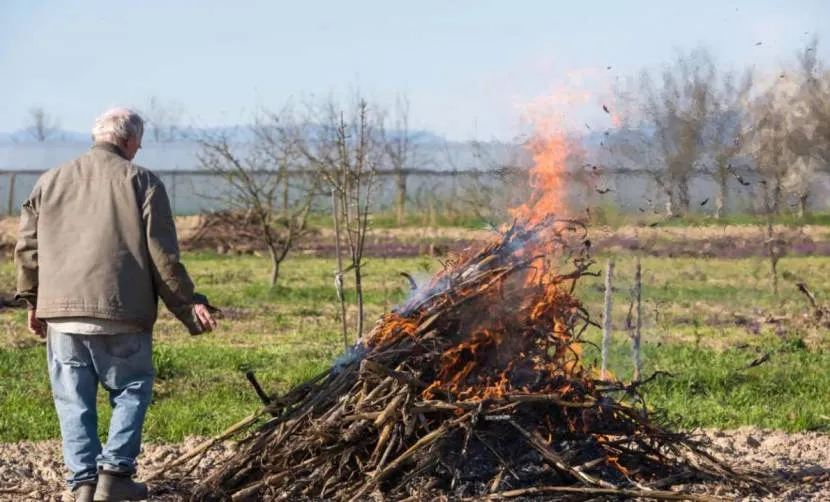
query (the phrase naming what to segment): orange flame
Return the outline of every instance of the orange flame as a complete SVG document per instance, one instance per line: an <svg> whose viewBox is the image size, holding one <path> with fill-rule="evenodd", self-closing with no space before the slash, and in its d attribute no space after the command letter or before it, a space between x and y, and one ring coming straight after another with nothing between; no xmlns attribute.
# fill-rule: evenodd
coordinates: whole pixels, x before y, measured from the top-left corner
<svg viewBox="0 0 830 502"><path fill-rule="evenodd" d="M527 220L532 224L538 223L547 216L552 214L561 215L566 212L566 205L564 176L570 151L567 138L552 118L548 117L536 119L534 133L527 146L532 155L533 165L529 174L529 181L532 192L528 201L510 211L511 217Z"/></svg>
<svg viewBox="0 0 830 502"><path fill-rule="evenodd" d="M566 177L571 156L581 154L580 148L570 138L548 102L534 105L532 138L526 144L534 162L528 174L531 193L526 202L510 210L511 216L527 226L542 224L532 239L523 238L515 240L516 246L505 246L497 239L483 250L470 249L454 257L445 269L431 280L429 288L436 287L446 299L435 310L413 311L410 317L397 314L387 315L369 338L369 346L391 344L412 336L422 343L434 327L436 316L447 315L451 319L459 311L446 306L463 304L469 314L442 326L443 334L453 341L440 351L440 365L424 379L430 383L421 395L429 399L448 393L458 399L495 399L512 392L547 393L568 399L593 387L591 380L581 382L578 389L569 382L573 379L581 380L585 373L580 360L581 348L573 337L573 325L582 305L563 285L565 279L556 275L551 260L561 247L554 238L558 227L566 222L548 223L550 217L568 217ZM531 262L523 272L495 272L473 281L478 270L500 270L499 259L511 264L507 256ZM579 409L562 411L572 430L588 426ZM465 271L453 286L440 286L460 268Z"/></svg>

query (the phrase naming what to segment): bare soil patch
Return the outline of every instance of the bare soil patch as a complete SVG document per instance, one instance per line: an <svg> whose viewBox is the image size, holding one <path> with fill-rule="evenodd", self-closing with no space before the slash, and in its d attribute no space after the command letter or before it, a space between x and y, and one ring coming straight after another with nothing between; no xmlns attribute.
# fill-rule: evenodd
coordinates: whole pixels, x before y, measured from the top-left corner
<svg viewBox="0 0 830 502"><path fill-rule="evenodd" d="M747 501L807 501L814 502L830 500L830 434L812 432L790 433L745 427L730 431L709 430L703 431L711 441L710 451L738 468L755 470L778 477L783 485L783 491L765 497L737 499ZM72 500L65 488L60 441L49 441L0 444L0 500L19 501L57 501ZM203 438L190 438L183 443L162 445L146 444L140 459L139 476L156 469L200 443ZM235 450L235 442L225 442L211 449L193 468L190 475L193 479L198 479L232 455ZM152 485L150 500L167 502L186 500L186 494L179 493L175 487L161 483ZM713 485L706 490L713 495L731 498L729 493Z"/></svg>

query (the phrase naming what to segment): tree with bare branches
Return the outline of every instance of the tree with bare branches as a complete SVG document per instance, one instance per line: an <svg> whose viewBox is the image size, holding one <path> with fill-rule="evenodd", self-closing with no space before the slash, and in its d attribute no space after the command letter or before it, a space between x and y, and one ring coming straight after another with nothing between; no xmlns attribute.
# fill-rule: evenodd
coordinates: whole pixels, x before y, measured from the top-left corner
<svg viewBox="0 0 830 502"><path fill-rule="evenodd" d="M408 99L404 97L397 97L393 122L393 131L385 142L386 153L389 166L395 171L396 185L396 197L395 204L397 221L400 226L404 223L406 214L407 192L407 170L422 167L426 159L422 158L422 151L419 147L417 139L410 128L410 107Z"/></svg>
<svg viewBox="0 0 830 502"><path fill-rule="evenodd" d="M830 70L818 56L818 38L813 38L797 56L798 67L799 93L802 103L802 109L806 111L804 119L801 123L796 125L799 136L795 139L796 147L802 153L819 161L825 170L830 169Z"/></svg>
<svg viewBox="0 0 830 502"><path fill-rule="evenodd" d="M761 183L764 212L768 211L773 215L779 215L787 206L787 199L793 194L799 199L803 209L806 205L815 170L812 160L815 153L814 128L812 113L803 93L803 88L797 77L785 77L774 78L760 92L750 104L748 111L749 118L746 133L745 153L752 159Z"/></svg>
<svg viewBox="0 0 830 502"><path fill-rule="evenodd" d="M304 135L305 141L300 143L300 149L305 157L325 179L333 192L338 244L343 235L349 255L349 266L336 272L336 282L342 287L344 273L353 272L357 306L356 337L362 337L364 326L364 307L362 277L364 252L371 210L377 184L376 173L388 160L389 147L386 136L383 113L360 96L356 96L351 106L344 107L332 101L320 106L311 106L311 119L306 124L318 124L318 131ZM338 296L344 302L344 294Z"/></svg>
<svg viewBox="0 0 830 502"><path fill-rule="evenodd" d="M300 238L308 231L307 223L313 200L320 190L320 178L303 158L297 146L298 140L292 118L287 114L268 113L264 118L259 118L251 128L253 138L243 142L233 140L228 133L207 134L197 140L200 146L198 157L201 167L224 181L229 189L222 195L218 196L231 211L243 214L254 230L248 233L248 238L268 248L272 266L270 278L270 287L275 287L279 278L281 264Z"/></svg>
<svg viewBox="0 0 830 502"><path fill-rule="evenodd" d="M808 212L808 204L818 177L818 173L830 171L830 70L825 67L818 56L818 40L814 37L796 56L797 67L794 71L781 74L780 81L790 80L787 112L788 118L787 144L791 156L794 160L790 163L784 183L785 188L791 197L795 198L799 217L803 219Z"/></svg>
<svg viewBox="0 0 830 502"><path fill-rule="evenodd" d="M149 100L146 110L142 111L148 131L148 135L155 143L168 143L173 142L181 138L180 122L182 118L183 112L182 106L174 102L164 103L156 96L152 96Z"/></svg>
<svg viewBox="0 0 830 502"><path fill-rule="evenodd" d="M618 101L629 107L633 117L625 117L630 129L619 138L614 154L622 156L646 169L666 196L666 212L668 216L688 213L690 209L690 181L699 164L704 147L707 123L712 105L712 93L711 86L716 73L715 65L707 50L697 49L687 54L679 53L676 60L663 70L658 81L646 70L641 75L637 91L618 91Z"/></svg>
<svg viewBox="0 0 830 502"><path fill-rule="evenodd" d="M53 138L59 128L59 122L47 113L43 107L34 107L29 110L29 124L26 129L32 137L38 142L44 142Z"/></svg>
<svg viewBox="0 0 830 502"><path fill-rule="evenodd" d="M729 72L715 79L711 86L710 106L705 123L703 155L708 161L704 163L707 173L717 182L718 190L715 202L715 219L726 215L726 207L728 203L730 182L736 175L731 164L742 151L746 140L745 133L746 113L754 81L752 70L747 69L740 73Z"/></svg>

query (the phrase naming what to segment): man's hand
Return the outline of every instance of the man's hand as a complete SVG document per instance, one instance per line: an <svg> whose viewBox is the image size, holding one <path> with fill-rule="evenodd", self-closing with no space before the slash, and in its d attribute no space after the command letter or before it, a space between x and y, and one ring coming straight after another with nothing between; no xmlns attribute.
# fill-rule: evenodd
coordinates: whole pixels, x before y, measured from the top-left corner
<svg viewBox="0 0 830 502"><path fill-rule="evenodd" d="M47 324L43 321L36 317L36 310L31 308L28 311L28 328L31 333L40 337L45 339L47 330Z"/></svg>
<svg viewBox="0 0 830 502"><path fill-rule="evenodd" d="M202 304L195 304L193 308L194 308L194 314L196 318L204 330L207 332L211 331L219 325L206 305Z"/></svg>

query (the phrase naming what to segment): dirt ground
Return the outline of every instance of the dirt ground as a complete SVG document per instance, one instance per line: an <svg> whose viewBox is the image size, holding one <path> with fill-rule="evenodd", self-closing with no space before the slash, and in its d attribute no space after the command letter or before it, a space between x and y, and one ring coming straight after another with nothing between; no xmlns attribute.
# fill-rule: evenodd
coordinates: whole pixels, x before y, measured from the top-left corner
<svg viewBox="0 0 830 502"><path fill-rule="evenodd" d="M705 432L712 442L710 452L739 469L749 469L776 476L784 483L783 491L769 496L737 499L747 501L830 501L830 434L809 432L791 434L748 427L730 431L709 430ZM60 443L55 441L0 444L0 500L19 501L68 501L72 498L64 490ZM171 445L146 444L140 460L139 477L199 444L200 438L191 438L182 443ZM190 475L197 480L233 453L233 443L228 442L217 446L201 459ZM182 497L172 494L163 484L151 485L151 501L180 501ZM730 498L726 493L714 488L707 490L712 494Z"/></svg>

